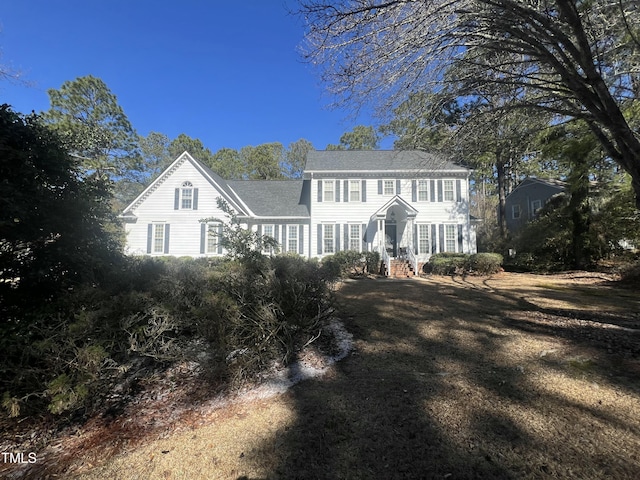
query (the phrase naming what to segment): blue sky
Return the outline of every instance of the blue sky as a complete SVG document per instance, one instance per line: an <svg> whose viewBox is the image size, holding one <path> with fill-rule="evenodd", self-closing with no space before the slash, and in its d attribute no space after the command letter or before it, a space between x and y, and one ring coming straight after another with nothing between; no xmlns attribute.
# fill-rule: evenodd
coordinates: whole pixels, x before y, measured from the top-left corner
<svg viewBox="0 0 640 480"><path fill-rule="evenodd" d="M58 89L66 81L91 74L102 79L116 96L130 121L141 136L155 130L174 138L181 132L198 139L214 152L223 147L235 148L277 141L287 145L301 137L311 141L316 149L324 149L328 143L338 143L340 135L358 124L374 124L368 117L352 118L348 110L331 110L326 107L330 102L313 67L303 62L297 50L303 38L304 28L301 19L288 13L287 7L296 8L294 0L184 0L180 2L160 0L0 0L0 63L21 71L29 86L0 80L0 102L10 104L18 112L43 111L49 109L48 88Z"/></svg>

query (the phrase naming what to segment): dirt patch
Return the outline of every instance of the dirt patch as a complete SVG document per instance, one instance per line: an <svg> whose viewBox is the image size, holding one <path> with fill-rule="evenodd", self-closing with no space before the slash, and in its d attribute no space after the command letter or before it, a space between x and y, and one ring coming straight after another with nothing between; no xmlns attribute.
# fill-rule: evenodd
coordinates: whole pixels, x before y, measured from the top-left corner
<svg viewBox="0 0 640 480"><path fill-rule="evenodd" d="M505 273L490 277L435 277L407 280L366 279L346 282L338 292L338 312L354 338L354 352L319 377L300 383L281 395L250 400L205 412L195 408L167 423L165 429L141 436L108 461L91 453L110 448L115 439L106 438L75 458L62 477L96 478L355 478L636 478L640 467L640 303L636 292L618 288L612 277L577 272L550 276ZM169 419L175 414L160 403L141 415ZM50 452L49 462L62 459L65 451ZM122 417L113 421L132 423L132 418Z"/></svg>

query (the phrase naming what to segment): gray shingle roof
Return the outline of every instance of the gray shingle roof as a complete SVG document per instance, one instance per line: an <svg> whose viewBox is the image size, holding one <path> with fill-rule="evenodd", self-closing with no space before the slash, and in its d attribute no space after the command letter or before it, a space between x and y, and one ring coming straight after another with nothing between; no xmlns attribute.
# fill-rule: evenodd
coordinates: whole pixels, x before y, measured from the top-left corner
<svg viewBox="0 0 640 480"><path fill-rule="evenodd" d="M436 155L422 151L412 150L340 150L336 151L326 150L324 151L312 151L308 153L305 171L310 172L333 171L391 171L414 170L467 171L467 169Z"/></svg>
<svg viewBox="0 0 640 480"><path fill-rule="evenodd" d="M269 217L309 217L309 207L303 202L309 194L303 195L303 188L308 188L308 182L301 180L227 180L228 185L245 203L255 215Z"/></svg>

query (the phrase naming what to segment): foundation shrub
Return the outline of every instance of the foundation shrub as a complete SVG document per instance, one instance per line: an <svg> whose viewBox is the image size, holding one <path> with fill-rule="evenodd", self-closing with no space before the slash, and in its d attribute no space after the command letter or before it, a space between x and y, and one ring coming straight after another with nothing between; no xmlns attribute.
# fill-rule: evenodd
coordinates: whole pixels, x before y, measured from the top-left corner
<svg viewBox="0 0 640 480"><path fill-rule="evenodd" d="M425 266L425 272L437 275L452 275L458 273L463 273L467 264L469 255L457 253L438 253L431 256L428 263Z"/></svg>
<svg viewBox="0 0 640 480"><path fill-rule="evenodd" d="M339 278L364 275L367 273L374 274L379 272L380 266L380 256L378 252L360 252L347 250L337 252L333 255L322 258L322 265L326 267L327 271L332 277Z"/></svg>
<svg viewBox="0 0 640 480"><path fill-rule="evenodd" d="M469 256L466 265L466 270L482 275L488 275L497 273L502 270L503 256L497 253L477 253Z"/></svg>

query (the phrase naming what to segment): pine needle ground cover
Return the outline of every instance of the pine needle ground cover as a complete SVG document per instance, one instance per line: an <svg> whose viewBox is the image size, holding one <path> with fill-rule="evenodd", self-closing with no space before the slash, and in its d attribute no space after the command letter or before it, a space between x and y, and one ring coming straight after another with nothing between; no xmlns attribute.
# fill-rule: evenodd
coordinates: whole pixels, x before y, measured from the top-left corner
<svg viewBox="0 0 640 480"><path fill-rule="evenodd" d="M88 453L67 470L67 477L128 479L201 478L241 479L300 478L318 479L427 478L637 478L640 466L640 306L637 293L595 275L582 273L548 276L503 273L492 277L434 277L410 280L360 279L345 282L338 291L338 312L354 338L354 351L322 377L300 383L283 395L237 403L171 426L162 433L110 458L87 465Z"/></svg>

